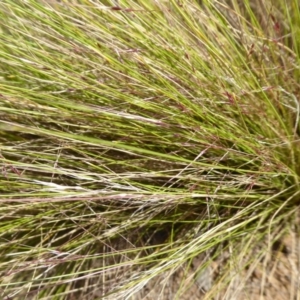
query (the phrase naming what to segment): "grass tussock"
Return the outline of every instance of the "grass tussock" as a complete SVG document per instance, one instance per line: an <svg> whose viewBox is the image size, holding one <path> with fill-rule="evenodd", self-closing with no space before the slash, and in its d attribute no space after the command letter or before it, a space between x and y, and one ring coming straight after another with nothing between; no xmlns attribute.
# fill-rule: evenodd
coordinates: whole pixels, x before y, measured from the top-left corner
<svg viewBox="0 0 300 300"><path fill-rule="evenodd" d="M271 299L278 265L283 263L279 256L289 252L284 243L288 236L291 240L290 245L297 242L300 168L300 68L300 12L298 0L280 1L153 1L87 1L37 1L3 0L0 5L0 121L1 163L0 292L2 299L181 299L196 285L193 296L205 299L253 299L253 294ZM282 299L294 299L299 277L290 264L287 270L287 289ZM260 279L254 288L250 283L253 277Z"/></svg>

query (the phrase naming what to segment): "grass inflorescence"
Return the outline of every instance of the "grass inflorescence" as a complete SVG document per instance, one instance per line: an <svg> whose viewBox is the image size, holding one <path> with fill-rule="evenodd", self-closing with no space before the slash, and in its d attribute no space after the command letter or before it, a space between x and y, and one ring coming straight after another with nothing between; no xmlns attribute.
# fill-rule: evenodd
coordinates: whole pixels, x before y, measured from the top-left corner
<svg viewBox="0 0 300 300"><path fill-rule="evenodd" d="M0 95L1 224L0 229L0 299L147 299L182 299L196 284L197 299L245 299L255 294L270 297L280 253L293 252L284 244L287 237L297 242L300 168L300 68L300 8L297 0L281 1L154 1L94 1L90 0L62 1L5 0L0 3L0 68L1 72ZM292 265L284 298L297 296L297 273ZM260 278L254 289L250 283L252 277Z"/></svg>

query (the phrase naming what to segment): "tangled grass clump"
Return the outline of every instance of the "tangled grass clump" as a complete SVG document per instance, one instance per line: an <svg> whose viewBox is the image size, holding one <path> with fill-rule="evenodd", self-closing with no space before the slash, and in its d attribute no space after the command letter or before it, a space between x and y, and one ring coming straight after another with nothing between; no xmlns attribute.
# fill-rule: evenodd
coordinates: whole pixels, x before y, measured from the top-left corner
<svg viewBox="0 0 300 300"><path fill-rule="evenodd" d="M273 299L274 277L282 255L291 251L284 241L293 238L290 244L297 242L300 198L300 99L300 12L298 0L192 1L120 0L117 5L106 1L80 0L66 1L3 0L0 5L1 27L0 155L2 170L0 185L1 215L0 238L0 299L181 299L196 286L193 297L204 299L253 299L254 294ZM291 266L285 279L286 294L280 294L279 299L299 297L297 268ZM250 285L254 277L259 279L259 284Z"/></svg>

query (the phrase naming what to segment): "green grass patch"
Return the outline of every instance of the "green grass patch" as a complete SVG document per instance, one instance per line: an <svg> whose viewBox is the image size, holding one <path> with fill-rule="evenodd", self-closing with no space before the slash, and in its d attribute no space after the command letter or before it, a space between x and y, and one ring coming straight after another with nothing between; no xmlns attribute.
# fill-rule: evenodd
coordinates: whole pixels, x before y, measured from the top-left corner
<svg viewBox="0 0 300 300"><path fill-rule="evenodd" d="M0 235L0 294L3 299L133 299L151 281L186 267L196 258L205 256L190 280L191 284L216 261L221 260L222 267L203 297L209 300L229 289L230 283L265 259L288 231L297 228L297 208L299 204L300 146L300 71L299 67L300 51L300 11L298 1L209 1L119 1L118 5L105 1L35 1L3 0L0 5L0 158L2 169L0 185L1 216ZM170 299L179 299L187 290L188 275L180 278L181 285ZM162 291L166 285L155 286Z"/></svg>

